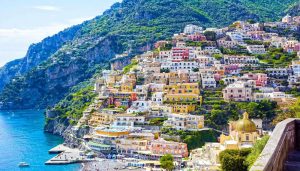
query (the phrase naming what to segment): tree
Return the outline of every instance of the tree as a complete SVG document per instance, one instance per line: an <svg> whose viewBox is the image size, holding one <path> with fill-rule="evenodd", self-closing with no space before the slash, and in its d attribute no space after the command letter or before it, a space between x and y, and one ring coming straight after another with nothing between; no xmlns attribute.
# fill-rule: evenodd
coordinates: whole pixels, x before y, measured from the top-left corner
<svg viewBox="0 0 300 171"><path fill-rule="evenodd" d="M212 31L206 31L204 34L207 40L212 41L216 41L216 33Z"/></svg>
<svg viewBox="0 0 300 171"><path fill-rule="evenodd" d="M221 54L213 54L213 56L215 59L220 61L223 57Z"/></svg>
<svg viewBox="0 0 300 171"><path fill-rule="evenodd" d="M167 68L167 69L162 68L160 71L162 73L169 73L170 71L171 70Z"/></svg>
<svg viewBox="0 0 300 171"><path fill-rule="evenodd" d="M166 169L168 171L172 171L175 167L173 161L174 163L174 159L172 155L171 154L167 154L163 156L160 158L160 163L162 168Z"/></svg>
<svg viewBox="0 0 300 171"><path fill-rule="evenodd" d="M269 139L269 136L267 135L265 136L261 139L256 141L256 143L255 143L253 148L251 149L251 153L247 156L246 160L249 170L250 168L255 162L263 150Z"/></svg>
<svg viewBox="0 0 300 171"><path fill-rule="evenodd" d="M193 68L192 71L194 72L198 72L199 70L199 68Z"/></svg>
<svg viewBox="0 0 300 171"><path fill-rule="evenodd" d="M243 149L239 150L225 150L220 153L220 158L221 166L223 171L247 171L247 169L248 165L246 161L246 157L250 154L251 150L252 149Z"/></svg>

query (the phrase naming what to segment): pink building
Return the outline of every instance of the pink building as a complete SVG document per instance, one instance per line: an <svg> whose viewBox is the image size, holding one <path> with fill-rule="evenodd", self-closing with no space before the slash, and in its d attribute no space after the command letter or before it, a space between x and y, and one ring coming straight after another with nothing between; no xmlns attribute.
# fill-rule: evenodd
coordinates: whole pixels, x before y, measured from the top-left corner
<svg viewBox="0 0 300 171"><path fill-rule="evenodd" d="M284 50L290 53L291 52L299 52L300 50L300 43L297 41L287 41L289 42L285 42L287 43L283 46Z"/></svg>
<svg viewBox="0 0 300 171"><path fill-rule="evenodd" d="M257 75L256 86L259 87L265 87L266 86L268 82L268 78L267 74L258 73Z"/></svg>
<svg viewBox="0 0 300 171"><path fill-rule="evenodd" d="M225 101L242 101L246 102L247 101L251 101L252 99L252 89L250 85L246 82L243 82L240 81L236 82L227 86L224 90L223 88L223 97Z"/></svg>
<svg viewBox="0 0 300 171"><path fill-rule="evenodd" d="M151 141L151 145L149 146L149 150L150 150L152 154L160 155L169 154L176 156L188 157L188 153L187 144L183 143L174 142L170 141L166 141L163 139L157 139L159 140L155 140Z"/></svg>
<svg viewBox="0 0 300 171"><path fill-rule="evenodd" d="M200 34L195 34L191 35L188 35L188 39L192 41L206 41L206 37L204 35Z"/></svg>
<svg viewBox="0 0 300 171"><path fill-rule="evenodd" d="M240 68L239 66L235 64L230 64L232 65L228 65L224 66L224 70L225 74L239 74L241 69Z"/></svg>
<svg viewBox="0 0 300 171"><path fill-rule="evenodd" d="M259 73L255 74L251 73L246 73L248 74L245 74L239 79L245 81L251 80L255 81L255 86L258 87L264 87L266 86L268 82L268 78L267 74Z"/></svg>
<svg viewBox="0 0 300 171"><path fill-rule="evenodd" d="M172 59L175 60L182 60L189 59L189 49L187 48L181 48L175 47L177 48L172 48Z"/></svg>

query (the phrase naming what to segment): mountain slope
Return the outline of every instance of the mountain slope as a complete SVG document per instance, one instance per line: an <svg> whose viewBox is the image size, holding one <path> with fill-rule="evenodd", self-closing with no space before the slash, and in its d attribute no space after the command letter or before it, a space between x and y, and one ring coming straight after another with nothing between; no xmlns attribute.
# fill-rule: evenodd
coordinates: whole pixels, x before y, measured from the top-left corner
<svg viewBox="0 0 300 171"><path fill-rule="evenodd" d="M44 108L49 105L52 106L65 96L69 89L79 83L88 79L97 71L102 68L107 67L108 62L117 54L129 49L132 55L137 54L149 49L149 45L158 40L170 37L173 33L181 31L185 25L191 23L206 26L223 26L237 20L245 20L249 19L260 20L275 20L284 15L284 10L298 0L259 0L255 1L251 0L125 0L121 3L117 3L102 15L81 25L69 29L63 32L67 36L63 36L58 39L49 38L50 42L48 44L44 42L32 47L24 59L15 61L9 64L0 71L0 80L6 80L0 86L6 85L0 96L0 101L4 102L4 109L11 108ZM27 59L33 61L28 64ZM22 75L10 79L19 74Z"/></svg>
<svg viewBox="0 0 300 171"><path fill-rule="evenodd" d="M292 16L299 16L300 14L300 2L299 2L297 3L296 3L289 8L288 9L286 13Z"/></svg>
<svg viewBox="0 0 300 171"><path fill-rule="evenodd" d="M29 48L25 57L24 58L15 60L8 63L0 69L0 92L4 87L13 77L17 76L22 75L46 60L67 42L71 41L75 38L76 32L82 27L79 25L65 30L51 37L48 37L39 43L35 44L32 44Z"/></svg>

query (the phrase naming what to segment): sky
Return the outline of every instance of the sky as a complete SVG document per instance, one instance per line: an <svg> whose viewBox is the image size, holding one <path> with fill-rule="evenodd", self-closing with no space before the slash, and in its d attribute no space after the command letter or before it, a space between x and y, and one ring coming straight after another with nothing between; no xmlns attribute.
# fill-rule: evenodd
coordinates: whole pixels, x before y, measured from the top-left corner
<svg viewBox="0 0 300 171"><path fill-rule="evenodd" d="M24 57L30 44L40 42L42 39L55 34L64 29L76 24L79 24L86 20L92 19L96 16L100 15L113 4L116 2L120 2L122 0L0 0L0 67L11 60Z"/></svg>

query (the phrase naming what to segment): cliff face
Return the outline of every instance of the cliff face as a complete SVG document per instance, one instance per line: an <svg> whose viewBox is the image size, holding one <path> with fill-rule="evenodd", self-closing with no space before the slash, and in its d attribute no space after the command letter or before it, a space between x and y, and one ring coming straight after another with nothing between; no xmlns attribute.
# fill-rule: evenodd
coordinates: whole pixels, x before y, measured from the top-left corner
<svg viewBox="0 0 300 171"><path fill-rule="evenodd" d="M80 52L74 50L85 44L86 43L64 46L64 49L57 52L53 57L27 73L22 77L15 78L12 82L5 87L2 96L9 97L7 102L2 109L7 109L12 108L16 109L37 108L45 108L48 106L52 106L65 96L69 89L70 88L87 79L92 77L95 72L101 68L106 66L108 62L115 55L114 48L110 46L114 43L108 39L101 40L91 40L88 42L94 42L94 47L87 49L85 49ZM75 56L74 53L78 53ZM5 103L6 99L4 99Z"/></svg>
<svg viewBox="0 0 300 171"><path fill-rule="evenodd" d="M80 25L70 28L65 30L51 37L48 37L43 40L39 43L35 44L32 44L29 48L25 57L8 63L0 69L0 91L3 89L6 84L10 82L10 80L16 76L20 76L29 71L33 68L37 66L46 60L60 48L67 42L68 42L73 40L77 32L81 27Z"/></svg>

